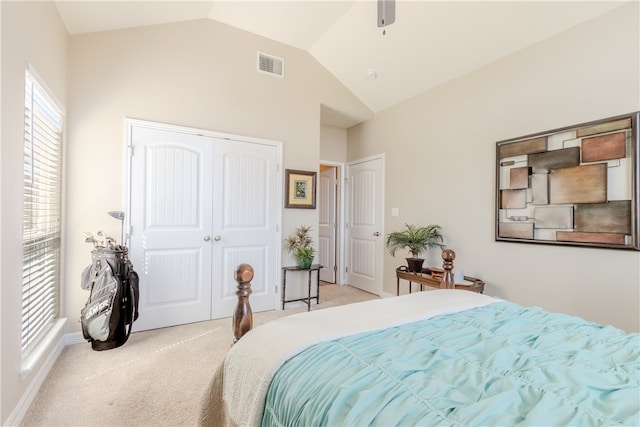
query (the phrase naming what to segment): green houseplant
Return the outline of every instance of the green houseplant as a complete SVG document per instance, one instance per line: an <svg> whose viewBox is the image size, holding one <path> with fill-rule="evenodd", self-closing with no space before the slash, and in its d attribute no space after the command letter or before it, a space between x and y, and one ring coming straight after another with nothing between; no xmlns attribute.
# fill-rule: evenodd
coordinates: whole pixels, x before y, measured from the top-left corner
<svg viewBox="0 0 640 427"><path fill-rule="evenodd" d="M315 250L313 246L313 240L310 234L311 226L304 226L297 227L296 230L285 239L285 247L289 253L290 253L296 258L297 264L300 268L307 269L311 266L314 258Z"/></svg>
<svg viewBox="0 0 640 427"><path fill-rule="evenodd" d="M416 272L421 272L424 259L419 257L420 254L425 252L429 249L437 247L442 249L446 247L443 243L443 237L440 231L442 227L432 224L420 228L410 224L405 224L405 229L388 234L386 241L386 245L391 255L395 256L397 250L407 248L412 256L407 259L409 271Z"/></svg>

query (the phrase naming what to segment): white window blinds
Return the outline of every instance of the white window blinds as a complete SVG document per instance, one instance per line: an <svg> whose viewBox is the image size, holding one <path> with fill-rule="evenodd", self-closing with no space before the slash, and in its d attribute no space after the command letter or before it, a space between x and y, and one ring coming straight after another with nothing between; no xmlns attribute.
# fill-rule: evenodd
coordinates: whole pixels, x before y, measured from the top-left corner
<svg viewBox="0 0 640 427"><path fill-rule="evenodd" d="M21 345L23 357L27 355L38 343L59 316L59 297L61 222L62 136L62 112L33 77L27 70L25 81L24 154L23 269L22 300L22 324Z"/></svg>

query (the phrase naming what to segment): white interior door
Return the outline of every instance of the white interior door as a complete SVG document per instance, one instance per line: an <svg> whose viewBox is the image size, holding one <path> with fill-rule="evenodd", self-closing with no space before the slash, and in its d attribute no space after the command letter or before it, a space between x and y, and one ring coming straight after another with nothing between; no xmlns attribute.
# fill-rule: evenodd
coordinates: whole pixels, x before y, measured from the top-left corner
<svg viewBox="0 0 640 427"><path fill-rule="evenodd" d="M319 182L318 203L319 217L318 263L324 266L320 271L320 280L330 283L336 283L336 232L337 228L336 213L336 199L337 191L336 168L330 167L320 171Z"/></svg>
<svg viewBox="0 0 640 427"><path fill-rule="evenodd" d="M278 273L275 241L278 235L277 227L278 223L279 205L277 190L277 166L278 154L277 147L263 144L222 139L216 139L214 147L214 176L213 267L212 318L227 317L233 314L237 301L234 273L237 266L242 263L248 263L255 269L252 284L251 307L254 312L275 309Z"/></svg>
<svg viewBox="0 0 640 427"><path fill-rule="evenodd" d="M128 214L130 218L129 251L134 268L140 274L140 315L133 328L137 331L232 316L237 300L234 273L240 263L249 263L254 269L251 302L253 312L275 309L277 300L279 234L278 230L280 201L278 166L279 146L199 135L194 132L171 127L164 129L142 126L131 126L131 141L132 149Z"/></svg>
<svg viewBox="0 0 640 427"><path fill-rule="evenodd" d="M133 154L131 160L130 258L140 277L140 316L133 326L137 331L205 320L210 319L211 303L211 243L205 237L211 235L213 178L211 165L213 160L212 138L143 127L132 127Z"/></svg>
<svg viewBox="0 0 640 427"><path fill-rule="evenodd" d="M383 223L383 188L384 156L379 156L348 164L347 170L348 184L348 236L347 241L348 251L347 278L348 284L378 295L382 293L383 259L383 242L384 238Z"/></svg>

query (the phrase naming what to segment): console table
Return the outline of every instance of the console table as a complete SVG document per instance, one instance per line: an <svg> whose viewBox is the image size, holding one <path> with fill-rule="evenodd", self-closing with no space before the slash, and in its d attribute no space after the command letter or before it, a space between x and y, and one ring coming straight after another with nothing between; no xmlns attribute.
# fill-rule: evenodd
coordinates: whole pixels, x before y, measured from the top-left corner
<svg viewBox="0 0 640 427"><path fill-rule="evenodd" d="M397 295L399 295L400 283L400 279L409 281L409 293L412 293L412 282L420 283L420 289L422 292L424 286L435 288L440 288L441 278L434 278L432 275L432 269L428 268L423 268L421 273L409 272L405 266L401 266L396 269L397 285ZM469 290L474 292L483 293L485 283L480 279L469 276L464 276L464 280L467 281L472 282L472 284L455 284L455 289Z"/></svg>
<svg viewBox="0 0 640 427"><path fill-rule="evenodd" d="M311 311L310 310L311 299L316 299L316 303L319 303L319 276L320 270L324 266L317 264L313 264L310 268L306 269L296 266L282 267L282 310L285 306L285 303L290 302L299 301L303 301L307 303L307 311ZM285 299L286 293L286 277L288 271L304 271L308 272L308 282L307 297L303 298L287 300ZM316 297L311 297L312 272L316 270Z"/></svg>

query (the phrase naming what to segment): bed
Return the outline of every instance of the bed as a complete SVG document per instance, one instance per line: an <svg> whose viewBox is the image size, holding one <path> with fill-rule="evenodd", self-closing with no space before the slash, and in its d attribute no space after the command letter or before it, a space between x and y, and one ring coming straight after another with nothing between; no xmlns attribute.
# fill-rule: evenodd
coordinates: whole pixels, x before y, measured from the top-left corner
<svg viewBox="0 0 640 427"><path fill-rule="evenodd" d="M248 282L253 275L240 268L237 273L239 302L234 319L234 331L238 340L216 370L202 408L201 425L278 425L282 426L339 425L465 425L564 425L640 425L640 336L566 315L518 305L473 292L451 289L451 266L446 264L442 289L353 304L287 316L251 330Z"/></svg>

